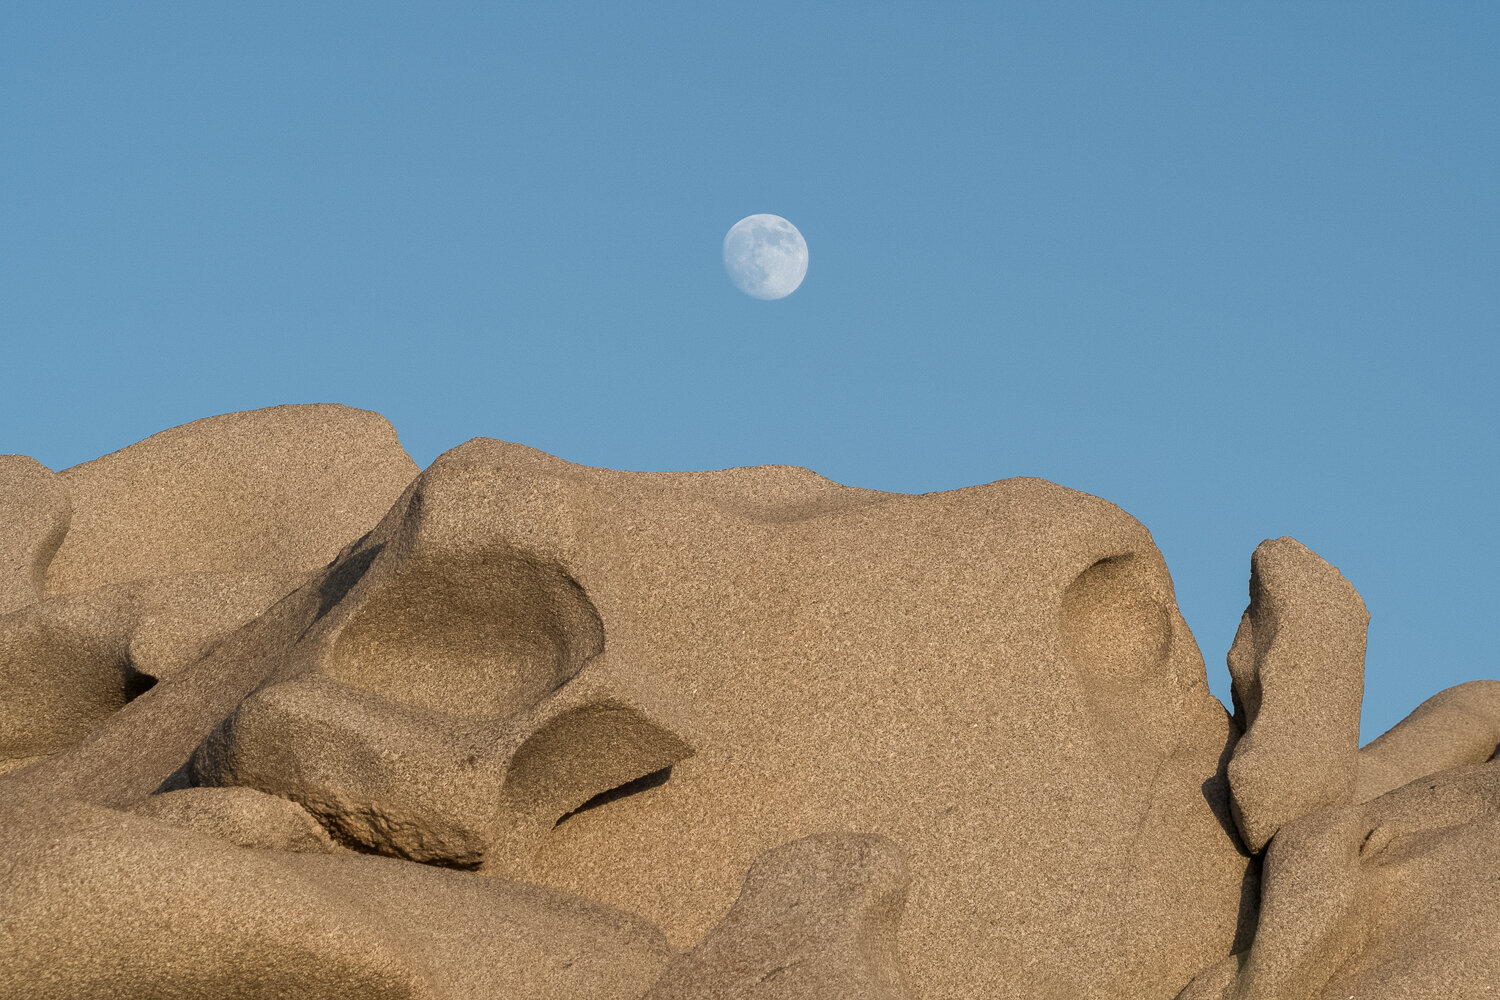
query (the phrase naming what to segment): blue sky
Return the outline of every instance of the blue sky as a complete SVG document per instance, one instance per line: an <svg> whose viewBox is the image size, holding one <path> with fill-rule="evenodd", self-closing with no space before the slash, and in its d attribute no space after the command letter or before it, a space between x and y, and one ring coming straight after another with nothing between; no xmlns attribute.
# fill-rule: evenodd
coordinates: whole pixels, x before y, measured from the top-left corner
<svg viewBox="0 0 1500 1000"><path fill-rule="evenodd" d="M1500 481L1500 6L1492 3L1034 3L814 5L38 3L18 0L0 8L0 444L62 468L198 416L288 402L337 401L385 413L418 463L477 434L524 442L578 462L638 470L793 462L850 484L918 493L1031 474L1112 499L1153 529L1220 696L1229 694L1223 659L1245 601L1249 554L1260 539L1291 533L1344 570L1371 607L1364 736L1374 737L1435 690L1499 672L1490 623L1500 596L1496 495ZM764 211L791 219L811 247L807 281L790 298L765 303L736 292L721 269L720 240L736 219Z"/></svg>

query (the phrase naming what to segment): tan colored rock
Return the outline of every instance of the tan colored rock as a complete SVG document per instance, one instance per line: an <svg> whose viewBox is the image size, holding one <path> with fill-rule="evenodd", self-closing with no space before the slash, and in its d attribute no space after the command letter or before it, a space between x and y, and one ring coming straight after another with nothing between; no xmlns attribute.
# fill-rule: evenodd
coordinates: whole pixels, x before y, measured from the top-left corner
<svg viewBox="0 0 1500 1000"><path fill-rule="evenodd" d="M833 828L881 833L912 858L912 888L900 948L915 994L926 997L1171 996L1205 963L1229 951L1237 932L1246 863L1230 835L1219 760L1230 735L1227 717L1208 693L1201 659L1177 611L1166 570L1145 529L1110 504L1036 480L1014 480L919 498L841 489L804 470L778 470L779 503L755 503L764 470L654 476L582 468L499 442L474 442L447 458L488 463L499 496L526 497L507 510L510 534L566 567L599 611L607 653L588 668L625 691L649 681L680 699L678 731L696 750L664 783L575 816L541 841L522 877L636 910L661 925L679 948L693 945L728 912L754 859L769 848ZM1132 913L1133 919L1098 923L1099 912ZM954 959L954 941L965 941L969 957Z"/></svg>
<svg viewBox="0 0 1500 1000"><path fill-rule="evenodd" d="M134 618L134 592L117 592L82 600L56 598L31 603L0 618L0 763L5 771L55 753L79 742L93 727L150 688L153 680L133 669L125 652Z"/></svg>
<svg viewBox="0 0 1500 1000"><path fill-rule="evenodd" d="M77 744L99 723L153 687L161 679L186 667L207 649L260 614L295 586L295 578L274 574L199 574L111 586L79 594L42 597L0 618L0 773L27 765Z"/></svg>
<svg viewBox="0 0 1500 1000"><path fill-rule="evenodd" d="M326 563L345 545L374 525L419 470L401 448L389 423L376 414L340 406L280 406L208 418L167 430L126 448L59 473L72 498L72 523L48 570L45 583L48 593L74 592L133 580L191 573L251 571L301 573Z"/></svg>
<svg viewBox="0 0 1500 1000"><path fill-rule="evenodd" d="M1117 988L1169 995L1235 937L1245 863L1228 834L1220 761L1229 721L1208 694L1199 656L1175 608L1164 568L1143 529L1106 503L1033 480L918 498L845 489L800 469L648 475L582 468L522 447L477 440L444 456L358 551L340 559L347 592L328 584L328 611L241 711L279 699L284 720L320 701L323 724L262 726L265 736L248 741L223 729L200 754L238 746L284 747L285 757L262 774L314 774L328 801L262 776L248 782L299 799L337 830L336 816L380 815L404 801L383 850L469 864L646 912L684 946L698 940L726 913L757 854L833 825L886 833L924 861L914 880L920 905L904 932L918 989L937 996ZM458 789L495 787L495 777L462 774L463 742L439 739L425 755L453 778L405 764L434 733L484 732L506 762L502 695L514 710L561 680L556 698L587 682L697 749L660 781L575 814L581 795L537 795L559 782L505 780L505 816L529 802L528 833L485 848L485 812ZM604 650L568 681L570 636L546 579L571 580L603 625ZM329 764L310 734L344 733L325 747L365 746L347 733L379 733L406 746ZM1133 907L1156 916L1098 932L1089 916L1103 906ZM486 619L497 623L485 656L448 654ZM506 605L534 607L543 627L519 644ZM946 942L971 933L985 962L954 963ZM591 738L584 754L552 752L546 761L610 759ZM428 787L443 787L444 811L421 803ZM399 625L404 608L423 628ZM198 780L245 780L238 771Z"/></svg>
<svg viewBox="0 0 1500 1000"><path fill-rule="evenodd" d="M1454 768L1420 778L1364 805L1359 856L1366 874L1364 896L1357 909L1362 912L1366 939L1352 959L1334 973L1323 992L1325 998L1383 995L1422 1000L1464 1000L1492 996L1500 977L1500 894L1494 874L1500 870L1500 761Z"/></svg>
<svg viewBox="0 0 1500 1000"><path fill-rule="evenodd" d="M1455 767L1491 760L1500 746L1500 681L1488 680L1456 685L1426 700L1397 725L1360 751L1356 801L1368 801L1424 776Z"/></svg>
<svg viewBox="0 0 1500 1000"><path fill-rule="evenodd" d="M0 454L0 616L35 601L43 595L46 571L68 528L72 509L66 485L57 475L28 456Z"/></svg>
<svg viewBox="0 0 1500 1000"><path fill-rule="evenodd" d="M320 598L279 665L196 751L189 774L197 785L243 785L292 799L310 810L344 843L418 861L510 872L562 818L602 793L663 769L691 754L691 748L653 714L651 686L610 688L579 672L604 649L603 627L588 597L556 562L517 542L504 513L529 498L491 489L486 469L446 460L424 472L376 529L344 553L312 587Z"/></svg>
<svg viewBox="0 0 1500 1000"><path fill-rule="evenodd" d="M1492 997L1500 973L1500 896L1492 873L1500 868L1500 765L1499 761L1455 768L1428 775L1369 802L1315 811L1288 823L1272 840L1265 863L1262 907L1253 945L1249 952L1204 971L1181 995L1179 1000L1344 1000L1348 997L1398 997L1409 1000Z"/></svg>
<svg viewBox="0 0 1500 1000"><path fill-rule="evenodd" d="M787 466L649 475L580 467L522 446L475 439L413 479L386 424L358 411L313 406L233 415L183 427L56 477L27 460L0 462L0 588L14 604L0 628L0 1000L79 996L525 998L843 997L1344 1000L1349 996L1484 997L1499 979L1500 682L1477 682L1440 693L1363 751L1356 749L1365 607L1338 572L1290 538L1262 543L1252 561L1252 600L1229 658L1244 737L1213 698L1150 534L1111 504L1034 479L918 497L851 489ZM63 502L76 503L75 528L60 537Z"/></svg>
<svg viewBox="0 0 1500 1000"><path fill-rule="evenodd" d="M1149 533L1112 504L1034 479L918 497L845 488L798 468L645 475L579 467L523 447L479 439L442 457L371 532L296 590L88 732L80 744L5 778L1 793L72 797L122 807L186 779L250 786L298 800L344 843L530 882L641 914L684 949L701 941L729 913L756 858L782 845L832 829L865 831L896 842L911 858L911 888L897 943L914 995L926 997L1168 997L1233 946L1242 918L1247 860L1234 841L1221 759L1231 736Z"/></svg>
<svg viewBox="0 0 1500 1000"><path fill-rule="evenodd" d="M0 601L22 602L10 615L0 615L0 773L32 765L76 744L100 723L166 675L187 665L294 588L302 578L375 524L417 471L387 422L375 414L337 406L290 406L215 417L179 427L55 476L29 459L8 460L0 477L0 508L15 512L0 549L24 574L24 587L10 571ZM218 719L186 724L212 726Z"/></svg>
<svg viewBox="0 0 1500 1000"><path fill-rule="evenodd" d="M897 934L908 887L907 865L897 845L875 835L813 835L764 854L754 865L733 908L696 948L672 963L644 1000L818 1000L835 997L850 1000L908 1000L898 952Z"/></svg>
<svg viewBox="0 0 1500 1000"><path fill-rule="evenodd" d="M142 592L138 618L131 631L126 652L135 670L159 681L195 662L208 648L259 615L304 582L304 575L275 572L251 572L235 573L194 573L154 580L132 587Z"/></svg>
<svg viewBox="0 0 1500 1000"><path fill-rule="evenodd" d="M1358 731L1363 688L1363 664L1368 613L1356 590L1332 567L1293 538L1262 541L1253 554L1249 603L1228 657L1236 715L1244 730L1227 767L1235 819L1246 845L1260 851L1282 826L1306 812L1353 802L1358 764Z"/></svg>
<svg viewBox="0 0 1500 1000"><path fill-rule="evenodd" d="M267 683L244 702L194 755L188 775L196 785L243 785L286 796L315 814L343 843L416 861L472 868L488 860L494 872L509 869L504 853L523 849L593 797L668 766L691 752L685 743L629 703L570 690L515 718L477 725L394 704L357 688L317 679Z"/></svg>
<svg viewBox="0 0 1500 1000"><path fill-rule="evenodd" d="M291 801L243 787L224 788L187 788L150 796L130 807L129 812L161 822L183 827L195 833L216 838L240 847L301 853L331 853L336 849L324 828L305 810Z"/></svg>
<svg viewBox="0 0 1500 1000"><path fill-rule="evenodd" d="M0 779L0 797L66 798L124 808L159 790L182 786L182 772L193 750L282 660L300 630L316 613L320 596L310 584L298 588L256 617L205 648L201 657L183 669L176 670L113 713L90 723L81 741ZM91 600L113 588L70 597L67 601ZM131 592L138 585L124 585L120 590ZM128 635L120 638L128 647Z"/></svg>
<svg viewBox="0 0 1500 1000"><path fill-rule="evenodd" d="M500 997L534 1000L633 1000L643 994L671 957L659 932L628 914L529 886L421 865L349 853L292 853L239 847L144 817L72 802L11 802L0 806L7 842L0 861L0 997L33 1000L74 1000L79 997L150 997L165 1000L296 998L300 1000L345 1000L350 997L455 1000Z"/></svg>

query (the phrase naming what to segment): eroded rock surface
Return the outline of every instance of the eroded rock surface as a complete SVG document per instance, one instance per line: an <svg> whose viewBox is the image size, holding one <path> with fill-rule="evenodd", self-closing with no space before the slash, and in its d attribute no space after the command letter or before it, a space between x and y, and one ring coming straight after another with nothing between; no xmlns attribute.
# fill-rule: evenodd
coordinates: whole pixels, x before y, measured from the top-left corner
<svg viewBox="0 0 1500 1000"><path fill-rule="evenodd" d="M522 870L537 839L595 796L675 764L693 751L664 719L670 716L650 682L613 684L587 665L604 651L605 633L598 611L553 551L516 531L515 510L562 502L562 497L528 495L462 448L443 457L416 480L376 528L348 549L306 588L296 632L277 665L196 750L188 770L193 784L245 785L297 801L319 817L346 844L417 861L507 872Z"/></svg>
<svg viewBox="0 0 1500 1000"><path fill-rule="evenodd" d="M1339 572L1294 539L1283 538L1261 542L1253 554L1249 604L1228 657L1236 715L1244 731L1227 766L1235 818L1244 841L1253 850L1260 851L1281 826L1308 812L1353 801L1358 773L1358 741L1367 612L1361 598Z"/></svg>
<svg viewBox="0 0 1500 1000"><path fill-rule="evenodd" d="M73 510L66 485L57 475L28 456L0 454L0 616L41 598L44 592L46 571L68 528Z"/></svg>
<svg viewBox="0 0 1500 1000"><path fill-rule="evenodd" d="M813 835L762 855L754 864L732 909L696 948L672 963L644 1000L818 1000L835 997L851 1000L909 1000L898 950L898 931L909 883L906 861L894 843L874 835Z"/></svg>
<svg viewBox="0 0 1500 1000"><path fill-rule="evenodd" d="M191 573L254 570L299 573L321 565L380 518L419 470L398 443L394 429L379 415L342 406L279 406L211 417L167 430L126 448L58 473L72 501L72 521L45 574L48 593L69 593L137 579Z"/></svg>
<svg viewBox="0 0 1500 1000"><path fill-rule="evenodd" d="M145 579L74 594L44 596L0 617L0 771L15 769L76 745L103 720L152 689L160 680L188 667L211 647L254 619L298 585L298 578L276 573L194 573L181 576Z"/></svg>
<svg viewBox="0 0 1500 1000"><path fill-rule="evenodd" d="M0 459L0 771L20 769L76 745L93 727L259 615L377 522L418 471L379 415L337 406L289 406L214 417L177 427L94 461L55 474L22 455Z"/></svg>
<svg viewBox="0 0 1500 1000"><path fill-rule="evenodd" d="M305 810L291 801L243 787L222 788L184 788L150 796L130 807L129 812L223 840L240 847L303 853L333 853L335 846L324 828Z"/></svg>
<svg viewBox="0 0 1500 1000"><path fill-rule="evenodd" d="M914 989L925 995L1030 995L1107 988L1171 991L1234 939L1246 863L1204 794L1223 795L1216 777L1229 722L1206 690L1202 663L1172 600L1169 578L1144 528L1102 501L1030 479L919 498L842 489L802 470L760 470L652 476L583 468L497 441L462 448L526 503L513 505L511 533L568 568L605 623L607 651L588 670L626 691L647 685L679 694L676 730L696 750L660 785L575 816L544 840L517 875L640 911L662 924L679 948L696 942L728 911L755 857L786 842L835 828L876 831L903 845L913 860L914 891L901 934ZM1138 907L1161 918L1097 929L1084 914L1113 905ZM962 938L989 957L982 963L954 963L947 949ZM1120 621L1139 622L1145 638L1113 645ZM1135 957L1107 965L1084 958L1104 950ZM761 481L775 478L780 496L757 498Z"/></svg>
<svg viewBox="0 0 1500 1000"><path fill-rule="evenodd" d="M23 461L0 467L6 611L0 618L0 1000L21 996L595 997L1138 998L1380 995L1469 996L1494 978L1494 898L1496 683L1444 691L1362 752L1356 746L1365 607L1334 568L1289 538L1263 544L1252 559L1252 600L1231 655L1239 724L1209 695L1203 664L1149 532L1107 501L1026 478L919 497L853 489L789 466L651 475L581 467L519 445L476 438L417 474L381 418L337 407L290 407L199 421L59 475Z"/></svg>
<svg viewBox="0 0 1500 1000"><path fill-rule="evenodd" d="M1360 751L1356 800L1363 803L1420 778L1451 768L1490 760L1500 748L1500 681L1475 681L1450 688L1429 698L1393 728Z"/></svg>
<svg viewBox="0 0 1500 1000"><path fill-rule="evenodd" d="M0 806L7 843L0 860L0 884L6 916L0 927L0 997L36 1000L75 1000L79 997L260 998L445 1000L524 997L551 1000L633 1000L647 989L671 956L660 931L626 913L529 886L375 856L246 849L175 823L73 801Z"/></svg>
<svg viewBox="0 0 1500 1000"><path fill-rule="evenodd" d="M1252 948L1202 973L1179 1000L1343 1000L1348 997L1396 997L1424 1000L1491 997L1500 976L1500 896L1500 761L1448 769L1418 779L1371 801L1319 810L1288 823L1270 843L1263 878L1263 902Z"/></svg>

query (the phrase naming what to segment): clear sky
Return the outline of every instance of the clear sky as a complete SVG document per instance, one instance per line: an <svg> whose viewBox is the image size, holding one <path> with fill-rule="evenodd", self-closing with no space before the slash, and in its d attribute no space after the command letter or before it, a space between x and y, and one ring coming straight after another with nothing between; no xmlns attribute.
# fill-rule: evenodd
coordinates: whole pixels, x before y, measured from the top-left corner
<svg viewBox="0 0 1500 1000"><path fill-rule="evenodd" d="M1500 4L1489 2L815 4L12 2L0 6L0 448L65 468L195 417L281 403L333 400L385 413L419 464L474 435L524 442L576 462L649 471L790 462L857 486L926 493L1022 474L1044 477L1115 501L1154 531L1221 698L1229 697L1224 657L1245 602L1250 551L1262 538L1291 533L1344 571L1371 607L1364 736L1374 737L1435 690L1499 673L1493 617L1500 602L1500 347ZM728 226L754 212L784 215L807 237L811 261L803 287L780 302L748 298L726 279L719 251Z"/></svg>

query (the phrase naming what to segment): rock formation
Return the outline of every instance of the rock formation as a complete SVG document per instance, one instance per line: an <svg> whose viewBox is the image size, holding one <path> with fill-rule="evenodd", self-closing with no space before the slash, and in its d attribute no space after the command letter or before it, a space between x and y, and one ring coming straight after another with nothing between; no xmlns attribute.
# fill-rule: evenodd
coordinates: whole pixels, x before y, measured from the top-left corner
<svg viewBox="0 0 1500 1000"><path fill-rule="evenodd" d="M0 525L5 526L0 538L0 615L31 603L44 594L46 572L69 526L72 509L67 489L52 472L33 459L17 455L0 456Z"/></svg>
<svg viewBox="0 0 1500 1000"><path fill-rule="evenodd" d="M1358 772L1358 741L1367 612L1359 596L1337 571L1292 538L1264 541L1253 553L1249 604L1228 655L1236 719L1244 733L1234 747L1228 770L1235 818L1245 844L1260 852L1283 824L1306 813L1352 801Z"/></svg>
<svg viewBox="0 0 1500 1000"><path fill-rule="evenodd" d="M0 999L45 997L798 998L1481 996L1500 968L1493 869L1500 809L1500 683L1478 682L1438 695L1365 750L1356 746L1366 611L1338 572L1291 538L1264 543L1252 558L1251 602L1230 657L1237 716L1217 703L1149 532L1108 502L1039 480L1016 479L921 497L853 489L789 466L646 475L578 466L522 446L476 438L418 471L376 415L317 405L210 417L58 474L15 455L0 460Z"/></svg>

